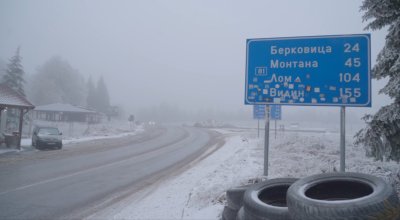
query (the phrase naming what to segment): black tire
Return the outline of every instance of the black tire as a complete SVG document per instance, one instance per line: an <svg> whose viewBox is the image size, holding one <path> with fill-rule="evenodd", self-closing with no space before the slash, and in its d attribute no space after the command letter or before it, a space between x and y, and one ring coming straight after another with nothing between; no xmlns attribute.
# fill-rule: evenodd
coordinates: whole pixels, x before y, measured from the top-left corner
<svg viewBox="0 0 400 220"><path fill-rule="evenodd" d="M222 220L235 220L237 215L237 213L238 211L231 208L232 207L225 206L222 213Z"/></svg>
<svg viewBox="0 0 400 220"><path fill-rule="evenodd" d="M296 182L288 189L287 199L290 215L297 220L359 220L376 220L380 219L387 220L400 220L400 207L399 200L393 188L382 179L371 175L356 173L326 173L307 177Z"/></svg>
<svg viewBox="0 0 400 220"><path fill-rule="evenodd" d="M288 188L298 179L292 178L279 178L265 181L255 185L247 190L244 195L243 203L244 209L244 220L288 220L292 218L290 218L288 208L286 204L286 196Z"/></svg>
<svg viewBox="0 0 400 220"><path fill-rule="evenodd" d="M245 208L241 207L238 212L236 218L236 220L245 220L244 209Z"/></svg>
<svg viewBox="0 0 400 220"><path fill-rule="evenodd" d="M40 142L36 141L35 143L35 147L37 150L41 150Z"/></svg>
<svg viewBox="0 0 400 220"><path fill-rule="evenodd" d="M243 197L246 190L252 186L254 185L252 184L248 185L246 185L233 188L226 191L227 206L237 211L243 206Z"/></svg>

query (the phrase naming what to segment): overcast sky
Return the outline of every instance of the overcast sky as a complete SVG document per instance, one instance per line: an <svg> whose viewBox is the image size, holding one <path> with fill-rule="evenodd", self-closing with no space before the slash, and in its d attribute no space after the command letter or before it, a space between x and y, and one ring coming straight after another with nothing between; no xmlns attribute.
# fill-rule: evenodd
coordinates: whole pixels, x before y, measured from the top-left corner
<svg viewBox="0 0 400 220"><path fill-rule="evenodd" d="M15 52L16 48L20 45L26 74L35 74L36 68L55 55L60 55L85 76L104 76L110 93L112 104L124 105L129 108L157 105L163 102L175 104L185 109L238 109L245 108L244 104L245 61L246 39L251 38L367 33L372 33L372 59L374 63L377 54L384 44L385 30L374 32L363 30L367 23L362 23L361 0L275 0L246 1L232 0L129 0L66 0L62 1L52 0L0 0L0 59L7 61ZM373 106L381 105L388 100L373 98ZM373 82L374 91L381 86Z"/></svg>

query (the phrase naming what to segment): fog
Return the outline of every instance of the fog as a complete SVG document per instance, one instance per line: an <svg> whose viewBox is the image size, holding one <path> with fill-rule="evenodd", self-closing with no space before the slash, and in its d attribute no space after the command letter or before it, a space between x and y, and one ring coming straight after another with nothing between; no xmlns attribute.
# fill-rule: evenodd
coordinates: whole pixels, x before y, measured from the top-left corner
<svg viewBox="0 0 400 220"><path fill-rule="evenodd" d="M371 33L372 44L372 64L374 64L377 54L384 44L386 30L376 31L365 31L360 10L361 0L336 0L268 1L204 0L200 1L176 0L127 1L95 0L73 0L63 1L47 0L23 1L4 0L0 2L0 60L6 62L14 54L17 47L21 47L22 62L26 75L35 74L36 69L53 56L61 56L87 78L103 76L109 90L111 104L122 106L126 112L147 112L160 106L169 106L178 115L203 114L200 112L215 112L215 118L222 115L236 117L247 115L251 119L251 106L244 105L245 62L246 39L251 38L367 33ZM349 114L359 118L366 112L373 112L390 101L387 97L377 96L378 91L386 82L373 81L373 108L349 108ZM306 107L307 111L339 111L338 107ZM285 107L283 113L296 117L299 107Z"/></svg>

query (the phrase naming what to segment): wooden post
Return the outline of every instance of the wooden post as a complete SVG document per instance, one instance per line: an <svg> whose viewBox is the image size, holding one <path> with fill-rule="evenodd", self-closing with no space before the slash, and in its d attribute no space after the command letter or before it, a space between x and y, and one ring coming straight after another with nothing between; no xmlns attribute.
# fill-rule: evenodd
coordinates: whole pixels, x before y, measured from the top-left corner
<svg viewBox="0 0 400 220"><path fill-rule="evenodd" d="M4 107L0 107L0 136L2 136L2 132L3 132L1 124L2 124L2 119L1 121L3 111L5 108ZM0 139L0 147L2 143Z"/></svg>
<svg viewBox="0 0 400 220"><path fill-rule="evenodd" d="M18 149L21 150L21 146L22 130L23 120L24 112L22 108L20 110L19 120L20 118L19 123L19 130L18 145Z"/></svg>

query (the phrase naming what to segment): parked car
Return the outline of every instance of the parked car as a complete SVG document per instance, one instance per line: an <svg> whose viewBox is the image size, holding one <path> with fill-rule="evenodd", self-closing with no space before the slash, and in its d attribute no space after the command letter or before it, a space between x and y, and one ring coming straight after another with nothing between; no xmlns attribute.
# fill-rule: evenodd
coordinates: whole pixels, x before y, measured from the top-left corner
<svg viewBox="0 0 400 220"><path fill-rule="evenodd" d="M62 133L55 127L44 127L38 126L34 128L32 138L32 144L36 149L49 148L61 149L62 147Z"/></svg>

